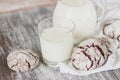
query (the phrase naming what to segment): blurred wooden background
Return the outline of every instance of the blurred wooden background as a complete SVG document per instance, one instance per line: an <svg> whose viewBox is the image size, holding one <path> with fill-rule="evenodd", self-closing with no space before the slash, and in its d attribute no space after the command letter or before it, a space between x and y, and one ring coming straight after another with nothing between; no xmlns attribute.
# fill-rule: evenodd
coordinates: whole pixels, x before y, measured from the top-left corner
<svg viewBox="0 0 120 80"><path fill-rule="evenodd" d="M28 9L39 7L43 7L55 5L57 1L58 0L0 0L0 13L2 13L14 11Z"/></svg>

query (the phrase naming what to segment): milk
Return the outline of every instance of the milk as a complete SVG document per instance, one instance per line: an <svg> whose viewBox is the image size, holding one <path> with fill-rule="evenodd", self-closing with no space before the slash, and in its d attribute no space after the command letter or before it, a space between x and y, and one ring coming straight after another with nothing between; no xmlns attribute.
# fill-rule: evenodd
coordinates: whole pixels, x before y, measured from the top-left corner
<svg viewBox="0 0 120 80"><path fill-rule="evenodd" d="M54 16L54 21L55 23L59 21L61 19L60 17L68 18L74 21L75 23L75 31L74 36L75 34L75 40L76 42L80 42L84 40L89 37L93 36L95 33L96 27L97 17L95 9L93 3L89 0L61 0L63 1L58 1L57 5L55 9Z"/></svg>
<svg viewBox="0 0 120 80"><path fill-rule="evenodd" d="M48 28L50 29L46 29L40 36L40 41L41 45L42 53L43 58L47 60L48 61L55 62L59 62L64 61L70 58L71 54L71 52L73 45L73 39L72 32L70 32L70 31L63 28Z"/></svg>

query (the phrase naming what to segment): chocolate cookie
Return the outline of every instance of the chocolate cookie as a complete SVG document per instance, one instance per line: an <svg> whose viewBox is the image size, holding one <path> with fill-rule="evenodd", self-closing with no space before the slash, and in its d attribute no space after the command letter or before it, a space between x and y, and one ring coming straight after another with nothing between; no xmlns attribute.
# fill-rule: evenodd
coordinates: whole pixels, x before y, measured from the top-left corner
<svg viewBox="0 0 120 80"><path fill-rule="evenodd" d="M120 41L120 20L114 20L110 21L104 25L103 29L103 33L104 35L109 37L113 39L118 39L116 40Z"/></svg>
<svg viewBox="0 0 120 80"><path fill-rule="evenodd" d="M36 53L33 51L29 49L27 50L16 50L10 53L7 58L7 63L9 67L10 68L15 71L20 72L24 72L32 69L36 67L39 63L39 58L37 54L38 53Z"/></svg>
<svg viewBox="0 0 120 80"><path fill-rule="evenodd" d="M92 38L87 40L86 40L79 44L75 50L74 51L71 58L72 58L72 63L73 67L77 70L91 70L96 68L104 64L106 61L108 57L111 53L116 50L116 47L112 45L117 41L113 41L111 38L110 40L107 38Z"/></svg>

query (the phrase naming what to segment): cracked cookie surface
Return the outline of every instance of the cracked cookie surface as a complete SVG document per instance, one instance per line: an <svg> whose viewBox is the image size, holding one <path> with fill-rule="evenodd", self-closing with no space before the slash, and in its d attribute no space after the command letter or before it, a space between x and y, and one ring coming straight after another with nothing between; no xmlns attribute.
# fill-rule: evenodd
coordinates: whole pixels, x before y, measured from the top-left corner
<svg viewBox="0 0 120 80"><path fill-rule="evenodd" d="M10 68L15 71L20 72L24 72L32 69L36 67L39 63L39 57L36 52L33 51L29 49L25 50L17 50L13 51L8 55L7 59L7 63L9 67Z"/></svg>
<svg viewBox="0 0 120 80"><path fill-rule="evenodd" d="M77 70L91 70L96 68L104 64L106 61L109 55L115 52L117 48L117 44L115 39L115 41L111 39L105 38L92 38L88 39L79 44L75 49L72 55L71 59L73 67ZM115 45L116 42L116 47Z"/></svg>

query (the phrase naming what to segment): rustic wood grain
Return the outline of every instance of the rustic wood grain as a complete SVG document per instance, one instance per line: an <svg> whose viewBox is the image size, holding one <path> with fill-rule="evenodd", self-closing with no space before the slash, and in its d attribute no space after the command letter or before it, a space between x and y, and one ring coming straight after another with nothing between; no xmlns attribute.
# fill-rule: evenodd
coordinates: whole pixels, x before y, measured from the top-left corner
<svg viewBox="0 0 120 80"><path fill-rule="evenodd" d="M13 12L14 11L23 10L35 8L37 7L38 8L39 7L52 6L56 4L57 2L57 0L0 0L0 13Z"/></svg>
<svg viewBox="0 0 120 80"><path fill-rule="evenodd" d="M55 7L50 7L48 8L42 8L34 9L26 11L21 11L12 13L4 14L0 15L0 80L120 80L120 69L108 71L103 72L89 75L87 76L76 76L68 74L60 73L58 69L54 69L47 66L41 62L43 64L41 64L35 69L31 71L23 73L18 73L13 71L9 69L6 62L6 58L7 56L12 50L17 49L25 49L29 48L35 50L39 55L41 59L40 45L39 42L37 27L38 23L42 20L47 17L52 16L54 8Z"/></svg>

